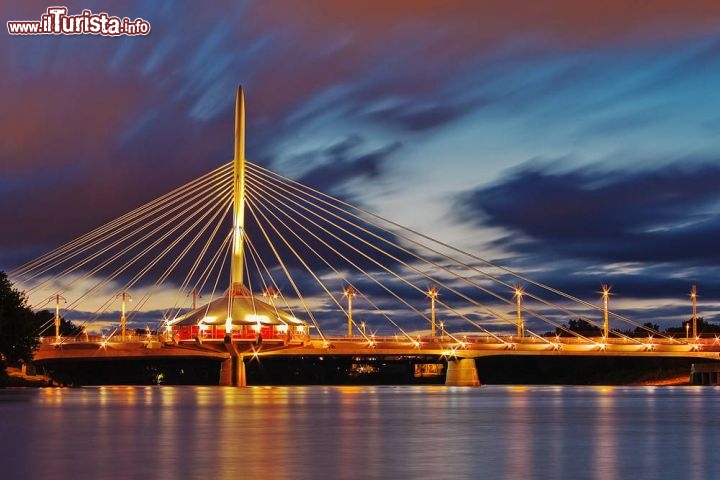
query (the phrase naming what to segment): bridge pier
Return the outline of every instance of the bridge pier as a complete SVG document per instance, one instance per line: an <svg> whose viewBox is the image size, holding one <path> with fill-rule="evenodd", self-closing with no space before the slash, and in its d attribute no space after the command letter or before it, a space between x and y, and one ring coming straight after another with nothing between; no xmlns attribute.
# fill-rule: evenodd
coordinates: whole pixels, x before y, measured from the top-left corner
<svg viewBox="0 0 720 480"><path fill-rule="evenodd" d="M478 373L474 359L471 358L467 359L448 360L447 371L445 385L448 386L479 386L480 384Z"/></svg>
<svg viewBox="0 0 720 480"><path fill-rule="evenodd" d="M691 385L702 385L709 386L707 385L715 386L720 385L720 362L708 363L692 364L690 378Z"/></svg>
<svg viewBox="0 0 720 480"><path fill-rule="evenodd" d="M221 363L219 381L219 386L232 386L232 365L233 361L232 356Z"/></svg>
<svg viewBox="0 0 720 480"><path fill-rule="evenodd" d="M226 350L230 354L230 358L226 359L221 365L219 383L220 386L238 386L242 387L247 386L246 373L243 355L239 353L236 347L230 338L226 338L224 342Z"/></svg>

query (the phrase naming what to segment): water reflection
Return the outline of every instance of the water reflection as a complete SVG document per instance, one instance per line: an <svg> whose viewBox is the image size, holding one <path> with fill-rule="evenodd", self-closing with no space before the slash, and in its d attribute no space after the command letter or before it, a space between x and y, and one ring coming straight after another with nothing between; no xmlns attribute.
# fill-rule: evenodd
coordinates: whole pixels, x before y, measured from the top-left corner
<svg viewBox="0 0 720 480"><path fill-rule="evenodd" d="M437 387L291 387L287 388L157 387L111 387L0 392L0 430L4 442L0 465L4 478L210 478L224 479L249 478L509 478L711 478L719 459L715 449L720 436L717 388L482 387L478 389Z"/></svg>
<svg viewBox="0 0 720 480"><path fill-rule="evenodd" d="M592 458L592 466L593 478L600 480L611 478L618 478L617 465L617 453L618 431L624 427L618 420L618 414L616 406L616 395L613 387L594 387L598 394L594 397L596 401L588 407L594 422L594 427L592 431L592 443L590 448L593 453Z"/></svg>

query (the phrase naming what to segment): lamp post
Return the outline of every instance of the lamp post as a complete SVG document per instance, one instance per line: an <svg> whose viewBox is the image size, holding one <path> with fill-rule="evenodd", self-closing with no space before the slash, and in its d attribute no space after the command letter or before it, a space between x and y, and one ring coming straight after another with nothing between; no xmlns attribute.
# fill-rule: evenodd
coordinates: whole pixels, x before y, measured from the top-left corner
<svg viewBox="0 0 720 480"><path fill-rule="evenodd" d="M121 340L124 342L126 338L126 301L132 301L132 297L125 291L121 291L123 292L116 297L121 298Z"/></svg>
<svg viewBox="0 0 720 480"><path fill-rule="evenodd" d="M358 293L352 286L348 285L343 292L343 296L347 298L348 305L347 314L347 334L348 338L352 338L352 301L353 297ZM363 324L363 335L364 333L364 321Z"/></svg>
<svg viewBox="0 0 720 480"><path fill-rule="evenodd" d="M197 288L193 288L189 294L192 298L192 308L194 311L197 307L197 300L198 298L202 298L202 296Z"/></svg>
<svg viewBox="0 0 720 480"><path fill-rule="evenodd" d="M439 292L436 286L432 285L429 289L426 295L430 298L431 302L431 338L434 340L436 336L436 300L439 294Z"/></svg>
<svg viewBox="0 0 720 480"><path fill-rule="evenodd" d="M696 339L697 337L697 289L694 284L691 289L690 295L692 303L692 324L693 338Z"/></svg>
<svg viewBox="0 0 720 480"><path fill-rule="evenodd" d="M55 296L55 319L54 317L56 343L60 343L60 328L61 324L60 311L60 301L67 303L66 299L57 293Z"/></svg>
<svg viewBox="0 0 720 480"><path fill-rule="evenodd" d="M522 315L522 303L523 291L521 287L517 286L515 290L514 296L516 300L516 309L517 331L517 335L519 339L524 339L524 325Z"/></svg>
<svg viewBox="0 0 720 480"><path fill-rule="evenodd" d="M611 288L607 285L602 285L602 290L603 312L604 316L603 329L603 337L607 340L609 336L609 300L610 292Z"/></svg>
<svg viewBox="0 0 720 480"><path fill-rule="evenodd" d="M275 308L274 301L279 297L279 291L271 285L266 287L262 292L262 296L267 299L270 306ZM277 332L287 335L289 331L289 327L282 319L278 314L278 319L284 323L272 329L274 335Z"/></svg>

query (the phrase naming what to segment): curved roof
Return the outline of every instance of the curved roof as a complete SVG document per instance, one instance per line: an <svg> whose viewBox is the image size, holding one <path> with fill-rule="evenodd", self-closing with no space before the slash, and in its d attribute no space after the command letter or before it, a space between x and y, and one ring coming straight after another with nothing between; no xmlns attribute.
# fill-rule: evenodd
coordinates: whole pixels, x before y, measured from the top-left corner
<svg viewBox="0 0 720 480"><path fill-rule="evenodd" d="M262 324L267 325L300 325L306 323L289 313L253 296L245 287L239 288L235 287L233 291L233 306L231 316L233 325L237 326ZM177 317L169 323L175 326L189 326L201 324L224 326L228 315L230 299L228 291L223 296L206 304Z"/></svg>

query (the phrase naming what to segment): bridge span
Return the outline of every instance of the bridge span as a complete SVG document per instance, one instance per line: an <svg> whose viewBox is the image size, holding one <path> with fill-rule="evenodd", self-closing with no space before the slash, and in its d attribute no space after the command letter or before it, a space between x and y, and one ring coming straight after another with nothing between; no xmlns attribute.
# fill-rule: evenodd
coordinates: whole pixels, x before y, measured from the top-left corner
<svg viewBox="0 0 720 480"><path fill-rule="evenodd" d="M100 376L110 363L127 370L128 366L136 367L128 375L144 364L146 369L156 369L160 381L171 383L183 381L171 372L188 369L206 372L200 375L202 382L241 386L247 385L246 369L247 363L281 357L288 360L316 357L352 358L361 361L365 359L404 359L417 363L446 365L446 385L479 385L481 378L475 366L475 359L487 357L537 357L540 362L552 357L639 358L669 358L720 361L720 342L715 338L709 339L701 338L691 344L677 341L647 339L644 343L630 342L626 339L594 339L590 342L581 342L574 338L555 337L546 341L508 337L466 337L462 343L420 337L412 342L391 337L376 337L371 341L342 337L291 339L263 339L259 336L253 340L201 339L174 341L157 338L128 338L124 342L90 338L85 341L44 342L36 355L35 362L64 383L117 383L118 378L98 378L77 382L71 379L63 380L64 376L78 375L77 369L91 370L99 365L107 366L97 372Z"/></svg>
<svg viewBox="0 0 720 480"><path fill-rule="evenodd" d="M720 360L720 339L702 337L698 324L696 287L691 288L692 320L684 323L684 337L610 309L611 286L602 285L600 306L449 244L245 160L245 94L238 88L235 108L235 147L232 161L12 271L38 309L54 301L56 314L39 331L55 325L55 336L43 342L34 360L51 371L70 370L77 376L92 368L97 381L112 370L116 382L145 374L166 381L246 385L245 362L280 357L368 357L429 359L447 364L447 384L478 385L475 360L497 356L537 358L690 358L706 361ZM70 339L61 335L61 301L68 312L80 310L102 324L107 337L92 339L85 334ZM120 303L118 328L108 327L113 306ZM208 300L203 306L196 303L204 287ZM131 310L131 288L138 297ZM129 368L127 374L114 367L121 364ZM338 338L332 334L346 329L347 335ZM149 335L136 335L144 325ZM154 325L144 323L152 313Z"/></svg>

